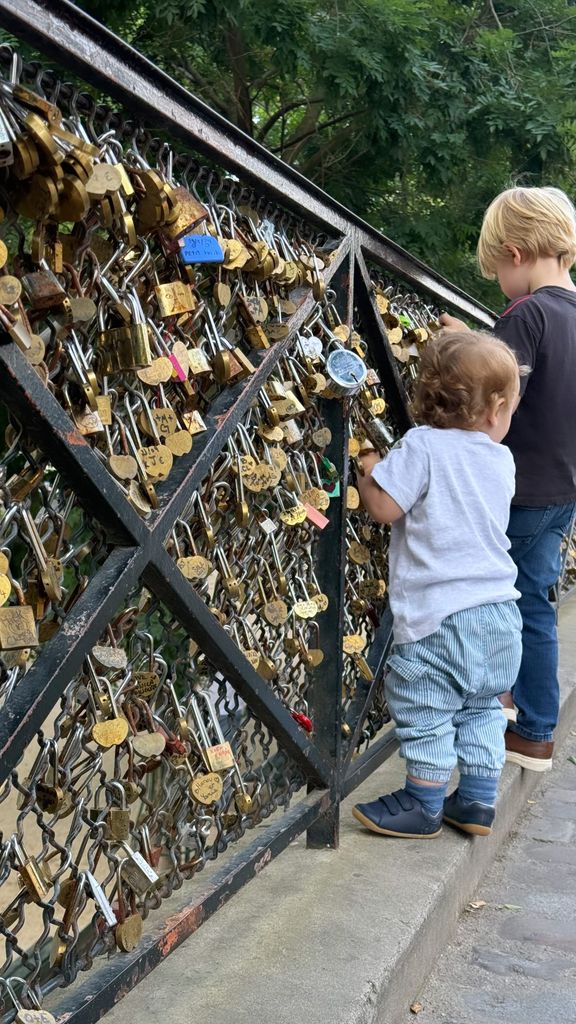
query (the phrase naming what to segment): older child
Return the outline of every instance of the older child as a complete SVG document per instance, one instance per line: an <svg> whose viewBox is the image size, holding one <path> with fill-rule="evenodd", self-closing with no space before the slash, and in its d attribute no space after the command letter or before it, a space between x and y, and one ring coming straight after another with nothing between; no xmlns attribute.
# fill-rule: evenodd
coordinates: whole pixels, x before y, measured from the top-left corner
<svg viewBox="0 0 576 1024"><path fill-rule="evenodd" d="M516 603L515 566L509 555L506 529L514 486L514 463L509 449L499 443L508 431L519 394L519 366L508 346L485 333L444 333L430 343L422 358L416 401L421 426L408 431L383 460L374 450L364 449L361 456L364 473L357 481L365 508L378 523L392 523L389 576L390 602L394 620L394 645L386 681L386 696L408 772L404 789L354 808L354 816L374 833L405 838L432 838L440 833L442 818L467 833L489 835L494 817L498 781L504 761L505 717L497 696L515 680L521 658L521 619ZM457 790L445 800L449 778L457 762L461 773Z"/></svg>
<svg viewBox="0 0 576 1024"><path fill-rule="evenodd" d="M523 621L523 657L512 695L502 695L511 719L506 735L507 760L533 771L546 771L552 767L553 737L559 714L558 649L555 610L549 599L550 589L556 584L560 569L560 545L574 515L576 498L576 289L568 272L576 259L576 213L568 197L557 188L512 188L498 195L485 213L478 246L478 259L483 276L498 279L502 291L512 301L497 322L493 330L532 371L522 380L521 401L506 440L517 464L516 485L508 529L512 556L518 568L517 586L521 594L519 606ZM460 330L466 325L446 314L441 319L446 326Z"/></svg>

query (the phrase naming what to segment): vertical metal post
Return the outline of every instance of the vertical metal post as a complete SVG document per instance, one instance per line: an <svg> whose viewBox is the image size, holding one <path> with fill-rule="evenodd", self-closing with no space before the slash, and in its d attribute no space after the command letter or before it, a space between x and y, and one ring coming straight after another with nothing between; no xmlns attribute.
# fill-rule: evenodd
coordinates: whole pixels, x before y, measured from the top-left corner
<svg viewBox="0 0 576 1024"><path fill-rule="evenodd" d="M327 811L317 819L307 832L307 847L312 848L337 848L339 841L339 810L341 779L341 732L344 614L346 555L346 492L348 480L347 427L348 412L347 403L336 400L325 400L320 403L320 415L332 434L329 456L337 471L340 483L340 495L331 500L329 512L329 525L322 531L317 548L317 576L321 590L330 595L330 604L321 621L321 641L324 652L324 660L314 674L309 699L315 730L315 742L320 753L334 764L335 770L331 804ZM336 304L344 321L352 325L354 276L354 247L352 246L349 260L336 275L332 286L336 294Z"/></svg>

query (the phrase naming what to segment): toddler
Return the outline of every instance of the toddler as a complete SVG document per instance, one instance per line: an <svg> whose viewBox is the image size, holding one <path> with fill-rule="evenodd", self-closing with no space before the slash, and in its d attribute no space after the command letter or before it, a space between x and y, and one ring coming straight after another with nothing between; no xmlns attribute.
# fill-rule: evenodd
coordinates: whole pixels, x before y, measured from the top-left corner
<svg viewBox="0 0 576 1024"><path fill-rule="evenodd" d="M517 607L516 568L510 556L506 531L515 482L514 461L509 449L502 444L519 399L520 372L516 357L502 341L482 332L442 332L424 351L416 393L416 407L421 426L409 430L384 459L372 448L360 452L364 474L357 479L364 507L378 523L391 523L389 586L395 644L387 666L386 695L407 770L405 788L354 808L354 816L369 829L380 834L404 838L432 838L441 832L442 819L469 834L488 835L493 824L498 782L505 758L504 735L507 720L497 697L515 681L521 658L521 617ZM455 764L461 773L457 790L446 799L447 786Z"/></svg>

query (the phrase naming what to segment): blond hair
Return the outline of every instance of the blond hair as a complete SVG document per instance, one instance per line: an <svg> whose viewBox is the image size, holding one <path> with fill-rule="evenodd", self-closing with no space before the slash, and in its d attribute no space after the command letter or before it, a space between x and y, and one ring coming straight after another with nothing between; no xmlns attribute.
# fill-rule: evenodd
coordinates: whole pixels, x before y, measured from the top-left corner
<svg viewBox="0 0 576 1024"><path fill-rule="evenodd" d="M572 203L564 192L554 187L515 187L502 192L492 202L485 213L477 248L477 258L483 277L494 278L497 262L510 255L505 245L514 245L532 261L540 257L558 257L562 269L569 269L576 260L576 212Z"/></svg>
<svg viewBox="0 0 576 1024"><path fill-rule="evenodd" d="M485 332L464 330L460 331L440 332L427 346L422 355L419 376L416 387L414 407L419 421L430 426L441 428L473 429L495 405L499 397L512 401L520 371L516 357L504 342Z"/></svg>

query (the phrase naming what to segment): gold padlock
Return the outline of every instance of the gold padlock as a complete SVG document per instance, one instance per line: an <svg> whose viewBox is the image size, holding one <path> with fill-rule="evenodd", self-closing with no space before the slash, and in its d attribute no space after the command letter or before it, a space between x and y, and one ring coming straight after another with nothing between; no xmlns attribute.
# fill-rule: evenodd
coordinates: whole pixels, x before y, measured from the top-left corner
<svg viewBox="0 0 576 1024"><path fill-rule="evenodd" d="M0 651L22 650L33 647L37 647L39 643L33 610L29 605L21 605L5 606L0 608Z"/></svg>

